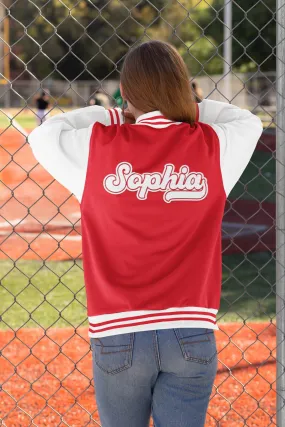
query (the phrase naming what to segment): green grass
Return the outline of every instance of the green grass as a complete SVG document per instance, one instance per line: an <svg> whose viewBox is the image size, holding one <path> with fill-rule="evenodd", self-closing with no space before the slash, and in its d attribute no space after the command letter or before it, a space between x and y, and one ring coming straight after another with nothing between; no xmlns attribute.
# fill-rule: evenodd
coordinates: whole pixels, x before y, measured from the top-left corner
<svg viewBox="0 0 285 427"><path fill-rule="evenodd" d="M17 116L16 115L15 119L24 129L29 130L33 129L35 128L37 124L36 120L36 116L33 115L21 114ZM2 113L0 116L0 129L5 129L9 126L11 125L11 120L4 115Z"/></svg>
<svg viewBox="0 0 285 427"><path fill-rule="evenodd" d="M274 187L276 183L276 162L272 154L270 153L259 151L255 151L248 166L238 182L230 194L230 199L233 200L240 198L248 200L255 200L275 203L275 191Z"/></svg>
<svg viewBox="0 0 285 427"><path fill-rule="evenodd" d="M46 328L51 327L65 327L72 326L76 327L86 324L86 300L82 267L82 261L47 262L44 267L42 262L21 260L17 261L15 267L12 261L0 261L0 314L2 318L2 322L0 322L0 329L6 329L7 327L16 328L21 326L28 327L37 327L40 325Z"/></svg>
<svg viewBox="0 0 285 427"><path fill-rule="evenodd" d="M218 315L218 322L258 321L267 321L271 318L275 317L276 310L275 277L275 260L270 252L264 252L250 254L246 256L242 254L228 255L223 257L223 276L222 295L220 309Z"/></svg>
<svg viewBox="0 0 285 427"><path fill-rule="evenodd" d="M47 262L45 267L41 262L19 260L15 265L10 261L0 261L0 302L0 314L3 320L0 324L1 329L25 327L40 327L46 328L53 327L77 327L87 325L86 299L82 267L82 261ZM250 254L245 259L243 255L224 256L223 281L221 305L218 315L219 322L248 321L267 321L275 316L275 264L269 253L261 253L257 254Z"/></svg>

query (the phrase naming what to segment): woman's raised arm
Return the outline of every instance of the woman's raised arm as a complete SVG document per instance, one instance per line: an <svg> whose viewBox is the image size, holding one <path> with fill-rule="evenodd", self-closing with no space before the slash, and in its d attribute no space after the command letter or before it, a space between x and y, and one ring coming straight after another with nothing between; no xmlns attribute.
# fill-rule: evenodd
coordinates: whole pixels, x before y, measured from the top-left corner
<svg viewBox="0 0 285 427"><path fill-rule="evenodd" d="M122 113L120 108L107 110L100 106L91 106L72 111L72 112L59 114L49 119L40 126L33 130L28 138L31 148L36 159L54 178L75 195L78 200L81 201L86 175L88 159L90 138L93 126L97 121L105 125L116 124L123 124L123 118Z"/></svg>
<svg viewBox="0 0 285 427"><path fill-rule="evenodd" d="M210 125L216 133L219 139L220 147L220 161L221 169L225 191L228 197L230 192L242 174L250 160L263 130L262 122L258 117L247 110L238 107L231 104L209 100L204 100L198 105L199 109L199 121Z"/></svg>

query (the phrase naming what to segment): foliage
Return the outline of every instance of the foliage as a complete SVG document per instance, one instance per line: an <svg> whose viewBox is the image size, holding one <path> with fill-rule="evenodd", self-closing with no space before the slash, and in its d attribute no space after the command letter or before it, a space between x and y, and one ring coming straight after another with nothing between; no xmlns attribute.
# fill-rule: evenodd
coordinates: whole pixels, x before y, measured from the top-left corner
<svg viewBox="0 0 285 427"><path fill-rule="evenodd" d="M205 71L209 74L222 72L223 10L224 0L157 0L136 2L138 0L91 0L32 0L21 0L21 8L16 1L10 6L11 26L12 68L18 70L18 75L25 76L26 72L38 79L60 78L72 81L76 79L94 79L117 78L124 56L130 47L143 40L158 39L171 42L178 48L189 68L194 76ZM233 55L236 69L246 70L257 68L257 64L262 64L262 70L272 70L275 66L273 47L275 43L275 24L272 20L275 0L267 0L266 4L257 0L241 0L233 5L234 40L233 45Z"/></svg>
<svg viewBox="0 0 285 427"><path fill-rule="evenodd" d="M268 0L264 1L258 0L240 0L238 1L233 1L233 8L232 12L233 20L233 64L234 68L243 72L257 70L258 68L263 71L270 71L275 70L276 64L275 50L276 40L276 22L275 18L276 4L276 0ZM222 55L224 0L214 0L213 5L213 9L209 9L209 17L205 18L201 17L200 25L206 25L212 21L207 29L207 33L216 40L217 45L220 46L219 50Z"/></svg>

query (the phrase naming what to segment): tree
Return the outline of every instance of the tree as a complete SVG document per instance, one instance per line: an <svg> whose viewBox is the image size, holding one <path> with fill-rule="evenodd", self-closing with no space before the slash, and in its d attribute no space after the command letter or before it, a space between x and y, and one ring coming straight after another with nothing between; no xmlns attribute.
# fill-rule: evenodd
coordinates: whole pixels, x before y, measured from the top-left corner
<svg viewBox="0 0 285 427"><path fill-rule="evenodd" d="M11 44L13 67L18 69L18 73L23 72L22 77L28 73L40 80L50 77L70 80L85 79L102 80L108 78L117 78L123 59L129 48L142 40L157 39L171 42L178 48L193 76L204 73L212 74L222 72L223 64L223 12L224 0L210 0L203 2L196 0L157 0L136 2L138 0L112 0L107 2L103 0L35 0L31 2L27 0L21 0L21 7L17 7L18 2L14 2L10 8L11 20ZM258 67L265 71L274 69L275 65L274 49L275 41L275 27L274 14L275 0L267 0L266 4L256 0L241 0L233 3L233 47L234 69L247 72Z"/></svg>
<svg viewBox="0 0 285 427"><path fill-rule="evenodd" d="M204 71L210 74L218 72L222 70L222 59L216 56L217 48L215 38L209 34L206 38L200 23L207 22L211 19L210 8L213 0L208 0L208 3L197 0L190 0L178 1L174 0L167 3L167 6L162 10L160 19L158 25L149 29L148 34L153 38L168 41L174 44L182 56L188 67L193 77Z"/></svg>
<svg viewBox="0 0 285 427"><path fill-rule="evenodd" d="M43 79L53 73L54 77L67 79L71 81L78 78L83 79L104 79L117 70L123 57L130 47L144 36L147 15L152 19L149 9L149 3L145 1L141 2L139 6L133 7L137 2L129 0L124 2L116 1L108 2L97 0L93 1L83 0L76 3L72 0L67 0L63 3L56 0L36 0L35 5L26 0L22 0L22 8L11 7L11 12L13 29L12 33L12 51L26 64L29 71L39 79ZM162 7L166 0L155 2L158 7Z"/></svg>
<svg viewBox="0 0 285 427"><path fill-rule="evenodd" d="M275 50L276 40L276 25L275 16L276 4L275 0L268 0L265 2L254 0L239 0L239 2L233 2L233 65L235 70L245 72L259 69L263 71L270 71L275 70L276 64ZM205 26L214 19L211 25L207 27L206 33L215 39L218 46L220 55L222 56L224 0L214 0L213 5L213 9L209 9L209 16L200 18L200 24Z"/></svg>

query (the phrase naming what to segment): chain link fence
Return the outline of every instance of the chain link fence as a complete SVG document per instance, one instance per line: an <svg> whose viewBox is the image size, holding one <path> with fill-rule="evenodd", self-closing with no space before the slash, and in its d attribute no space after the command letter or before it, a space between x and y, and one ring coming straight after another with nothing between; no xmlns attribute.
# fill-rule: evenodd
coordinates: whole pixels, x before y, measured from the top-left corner
<svg viewBox="0 0 285 427"><path fill-rule="evenodd" d="M50 95L49 114L89 104L91 99L105 99L112 106L119 102L118 89L120 70L125 55L134 44L150 39L160 39L172 42L182 55L194 79L203 90L204 97L235 103L258 114L264 123L264 132L249 165L231 194L226 206L223 227L223 289L218 321L220 329L217 333L219 368L207 415L206 426L285 426L284 339L284 143L285 0L255 0L141 0L1 0L0 5L0 79L0 290L0 418L3 426L99 426L100 422L96 405L91 368L91 356L87 328L86 304L81 257L81 231L79 207L75 198L50 177L33 158L27 140L29 132L38 124L35 98L39 92L49 89ZM225 41L224 34L230 34L232 61L224 67ZM232 6L231 27L225 33L225 10Z"/></svg>

